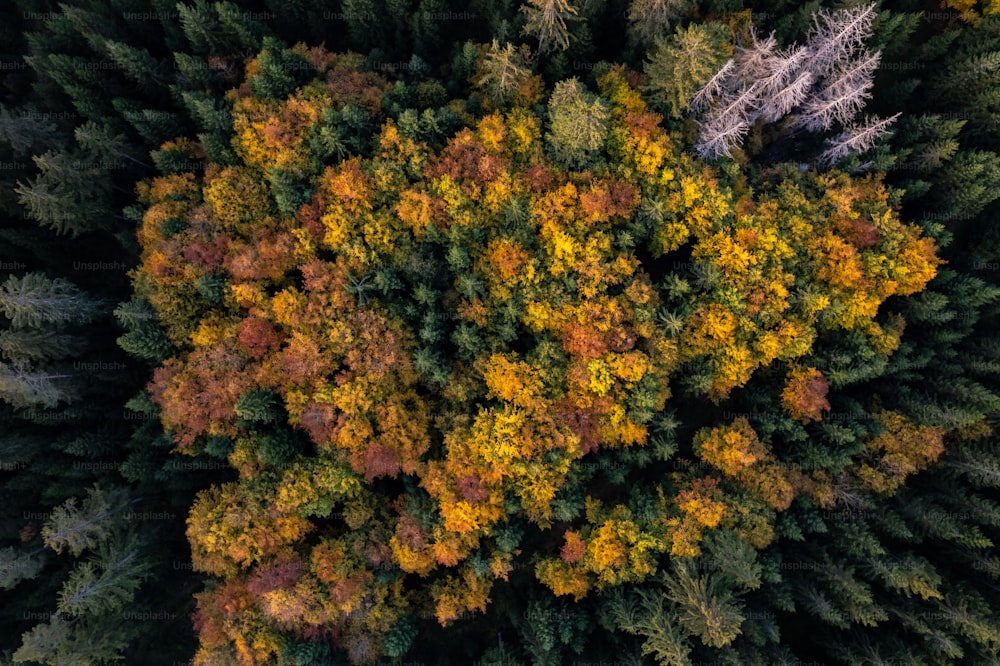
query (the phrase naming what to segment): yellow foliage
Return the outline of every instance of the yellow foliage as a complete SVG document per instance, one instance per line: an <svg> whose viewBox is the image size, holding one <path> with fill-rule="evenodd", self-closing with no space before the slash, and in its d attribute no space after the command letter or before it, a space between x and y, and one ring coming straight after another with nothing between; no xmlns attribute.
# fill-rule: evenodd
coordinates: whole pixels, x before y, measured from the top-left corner
<svg viewBox="0 0 1000 666"><path fill-rule="evenodd" d="M599 395L605 395L613 387L615 380L610 367L603 360L595 359L588 364L589 386L589 390Z"/></svg>
<svg viewBox="0 0 1000 666"><path fill-rule="evenodd" d="M460 576L449 576L434 588L433 595L436 606L435 614L438 621L443 626L459 617L464 612L478 611L484 613L490 600L489 595L493 585L493 580L485 577L479 577L471 567L465 566L462 571Z"/></svg>
<svg viewBox="0 0 1000 666"><path fill-rule="evenodd" d="M904 482L906 477L923 469L938 459L944 450L943 430L935 426L915 426L900 413L889 411L875 413L875 418L885 431L867 443L865 447L866 457L857 467L856 473L865 487L877 493L884 494L894 493Z"/></svg>
<svg viewBox="0 0 1000 666"><path fill-rule="evenodd" d="M758 461L761 453L761 444L746 418L740 417L727 426L712 428L709 432L701 431L695 438L695 449L703 460L717 468L726 476L733 477L746 468Z"/></svg>
<svg viewBox="0 0 1000 666"><path fill-rule="evenodd" d="M504 121L501 115L497 113L493 113L480 121L477 127L477 138L484 145L488 151L495 153L502 153L506 145L507 131Z"/></svg>
<svg viewBox="0 0 1000 666"><path fill-rule="evenodd" d="M307 305L308 300L305 294L299 292L292 287L288 287L275 295L271 302L271 306L275 321L280 324L290 328L294 328L298 320L302 315Z"/></svg>
<svg viewBox="0 0 1000 666"><path fill-rule="evenodd" d="M231 336L233 331L231 323L217 316L211 316L202 320L195 332L191 334L191 343L197 347L211 347L219 343L227 336Z"/></svg>
<svg viewBox="0 0 1000 666"><path fill-rule="evenodd" d="M509 139L512 152L519 157L526 157L540 146L541 130L538 118L524 109L513 109L507 116L507 122L509 130Z"/></svg>
<svg viewBox="0 0 1000 666"><path fill-rule="evenodd" d="M535 575L540 582L549 587L556 596L572 595L575 601L579 601L586 596L590 588L590 583L584 571L561 560L552 558L539 561L535 569Z"/></svg>

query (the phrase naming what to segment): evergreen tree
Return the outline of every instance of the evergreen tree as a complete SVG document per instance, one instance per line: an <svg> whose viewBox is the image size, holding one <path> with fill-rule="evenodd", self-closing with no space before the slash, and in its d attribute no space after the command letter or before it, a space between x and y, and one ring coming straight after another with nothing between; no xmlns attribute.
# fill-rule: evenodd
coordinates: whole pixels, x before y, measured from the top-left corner
<svg viewBox="0 0 1000 666"><path fill-rule="evenodd" d="M557 160L567 168L583 168L602 147L608 131L608 111L605 103L592 94L586 91L575 78L558 83L549 100L549 127L546 137L547 145Z"/></svg>
<svg viewBox="0 0 1000 666"><path fill-rule="evenodd" d="M694 3L689 0L631 0L628 9L627 17L629 21L629 34L636 41L645 45L651 45L670 34L678 21L688 16L694 8Z"/></svg>
<svg viewBox="0 0 1000 666"><path fill-rule="evenodd" d="M100 314L100 302L89 297L69 281L59 278L51 279L40 273L28 273L21 277L9 276L0 289L0 307L14 328L36 328L46 325L77 324L89 322Z"/></svg>
<svg viewBox="0 0 1000 666"><path fill-rule="evenodd" d="M523 34L538 38L537 51L542 52L567 49L570 44L570 35L567 21L581 20L578 14L578 8L572 4L571 0L528 0L528 4L522 5L520 11L525 14L526 20L522 30Z"/></svg>
<svg viewBox="0 0 1000 666"><path fill-rule="evenodd" d="M497 40L494 40L484 57L480 58L475 76L475 85L483 90L497 106L501 106L507 103L518 93L521 86L531 73L526 64L527 59L522 51L516 49L509 41L501 48Z"/></svg>
<svg viewBox="0 0 1000 666"><path fill-rule="evenodd" d="M693 24L684 29L677 28L673 34L664 39L657 39L655 48L650 51L649 58L644 64L644 71L647 77L645 89L651 99L655 104L675 117L681 117L689 108L696 94L718 73L730 54L728 29L721 23Z"/></svg>

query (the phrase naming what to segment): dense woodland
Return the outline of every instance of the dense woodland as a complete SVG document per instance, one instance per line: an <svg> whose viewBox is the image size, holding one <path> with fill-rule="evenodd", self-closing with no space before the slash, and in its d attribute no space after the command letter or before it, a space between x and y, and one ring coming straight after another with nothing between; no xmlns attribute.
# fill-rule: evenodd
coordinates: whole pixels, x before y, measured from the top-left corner
<svg viewBox="0 0 1000 666"><path fill-rule="evenodd" d="M1000 3L967 1L599 0L226 0L7 0L0 14L0 664L270 665L851 664L932 666L1000 664L1000 318Z"/></svg>

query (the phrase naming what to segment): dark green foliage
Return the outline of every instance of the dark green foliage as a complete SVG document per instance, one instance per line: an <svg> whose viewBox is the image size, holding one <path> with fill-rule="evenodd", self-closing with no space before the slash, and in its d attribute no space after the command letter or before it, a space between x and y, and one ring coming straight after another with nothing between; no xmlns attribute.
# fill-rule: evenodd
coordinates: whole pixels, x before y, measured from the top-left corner
<svg viewBox="0 0 1000 666"><path fill-rule="evenodd" d="M264 49L259 58L260 71L248 79L248 85L255 95L266 98L279 99L286 97L296 89L300 84L313 78L315 71L311 64L301 56L288 50L282 43L273 38L266 38L263 45Z"/></svg>
<svg viewBox="0 0 1000 666"><path fill-rule="evenodd" d="M117 344L128 353L141 359L155 363L165 360L172 352L174 348L159 324L156 313L145 300L135 298L121 304L113 311L120 326L126 330L125 334L117 338Z"/></svg>
<svg viewBox="0 0 1000 666"><path fill-rule="evenodd" d="M235 408L236 415L245 422L260 424L276 424L281 416L281 411L277 397L271 391L256 390L245 394L238 401Z"/></svg>

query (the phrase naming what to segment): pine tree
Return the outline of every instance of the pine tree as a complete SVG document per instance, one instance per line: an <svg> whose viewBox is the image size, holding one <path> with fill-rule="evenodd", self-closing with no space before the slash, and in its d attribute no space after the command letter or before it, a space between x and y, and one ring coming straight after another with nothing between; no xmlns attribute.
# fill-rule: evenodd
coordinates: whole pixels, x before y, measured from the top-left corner
<svg viewBox="0 0 1000 666"><path fill-rule="evenodd" d="M508 42L502 47L494 38L488 52L479 60L476 74L475 83L478 88L484 89L494 103L500 106L509 102L517 93L522 83L530 76L531 72L526 65L525 55Z"/></svg>
<svg viewBox="0 0 1000 666"><path fill-rule="evenodd" d="M538 38L538 52L544 52L567 49L570 44L570 36L567 21L582 20L578 15L578 10L571 0L528 0L528 4L522 5L519 11L526 15L526 21L522 30L523 34Z"/></svg>
<svg viewBox="0 0 1000 666"><path fill-rule="evenodd" d="M226 42L224 32L212 5L206 0L193 0L192 4L178 3L176 7L179 16L180 24L189 43L196 53L204 56L222 54L230 52L229 46Z"/></svg>
<svg viewBox="0 0 1000 666"><path fill-rule="evenodd" d="M23 360L10 364L0 362L0 399L17 409L26 409L35 407L56 408L59 404L72 401L77 396L76 387L69 380L74 379L72 374L52 372L35 368Z"/></svg>
<svg viewBox="0 0 1000 666"><path fill-rule="evenodd" d="M135 630L114 616L74 622L56 615L46 623L40 623L22 637L22 646L13 654L14 662L31 662L42 663L48 666L62 666L70 664L82 666L92 666L120 660Z"/></svg>
<svg viewBox="0 0 1000 666"><path fill-rule="evenodd" d="M130 505L127 491L122 488L113 488L105 491L95 484L88 492L87 497L79 507L76 498L69 499L61 506L54 508L51 516L42 529L41 533L46 546L59 553L66 549L74 556L78 556L85 550L92 550L96 548L111 535L116 525L122 518L120 513Z"/></svg>
<svg viewBox="0 0 1000 666"><path fill-rule="evenodd" d="M878 66L881 56L880 52L870 53L863 52L859 58L842 62L835 65L828 77L821 82L819 90L808 100L802 104L801 111L796 114L793 126L815 132L830 129L835 123L843 125L851 122L871 96L870 90L873 84L873 75Z"/></svg>
<svg viewBox="0 0 1000 666"><path fill-rule="evenodd" d="M644 45L650 45L670 34L671 28L675 26L677 22L690 14L696 5L690 0L631 0L627 14L629 25L629 35L637 42Z"/></svg>
<svg viewBox="0 0 1000 666"><path fill-rule="evenodd" d="M844 64L852 60L856 51L861 47L871 34L871 28L876 16L875 3L832 11L821 10L814 15L812 28L807 37L809 52L809 67L819 79L842 69Z"/></svg>
<svg viewBox="0 0 1000 666"><path fill-rule="evenodd" d="M690 559L681 559L676 563L674 576L665 577L666 596L677 605L677 616L680 624L689 634L698 636L705 645L721 647L733 641L740 632L740 627L744 618L730 592L718 584L711 575L699 575Z"/></svg>
<svg viewBox="0 0 1000 666"><path fill-rule="evenodd" d="M18 585L21 581L35 578L45 566L44 560L35 553L27 553L13 547L0 548L0 590L9 590Z"/></svg>
<svg viewBox="0 0 1000 666"><path fill-rule="evenodd" d="M655 47L649 53L649 58L644 64L644 72L647 77L645 88L652 102L675 117L680 117L690 106L699 90L706 90L704 96L712 96L714 91L718 91L719 81L709 86L712 76L725 76L729 73L723 66L731 52L728 42L729 31L722 23L715 22L706 24L692 24L685 29L677 28L674 34L663 40L658 39Z"/></svg>
<svg viewBox="0 0 1000 666"><path fill-rule="evenodd" d="M94 616L120 611L133 600L137 591L149 574L150 563L142 558L141 552L135 539L112 538L101 541L97 557L79 564L72 570L59 595L57 610L58 614L78 617L88 615Z"/></svg>
<svg viewBox="0 0 1000 666"><path fill-rule="evenodd" d="M174 350L174 346L167 337L159 323L157 315L148 302L142 299L134 298L118 305L114 312L116 319L126 332L115 341L125 351L145 360L158 363L169 357Z"/></svg>
<svg viewBox="0 0 1000 666"><path fill-rule="evenodd" d="M117 63L125 75L136 83L141 91L149 95L155 92L162 92L168 82L167 69L161 61L153 57L147 49L130 45L125 43L108 39L104 42L103 49L107 56Z"/></svg>
<svg viewBox="0 0 1000 666"><path fill-rule="evenodd" d="M34 179L23 183L19 181L15 191L19 196L19 201L40 224L62 234L69 234L75 237L84 232L98 230L108 226L108 210L112 183L109 171L93 156L84 151L62 152L50 151L42 155L36 155L32 157L40 172Z"/></svg>
<svg viewBox="0 0 1000 666"><path fill-rule="evenodd" d="M830 166L852 153L863 153L869 150L890 131L888 127L902 114L898 113L886 119L875 118L868 118L862 125L851 125L847 127L846 131L828 141L829 147L816 159L821 165Z"/></svg>
<svg viewBox="0 0 1000 666"><path fill-rule="evenodd" d="M581 168L589 162L590 157L601 149L608 131L608 111L606 102L584 89L576 78L558 82L549 100L549 127L546 137L547 145L557 160L567 168Z"/></svg>
<svg viewBox="0 0 1000 666"><path fill-rule="evenodd" d="M28 273L21 277L9 276L0 289L0 307L14 328L37 328L47 325L81 324L91 321L99 315L101 302L88 296L69 281L59 278L49 278L40 273Z"/></svg>

